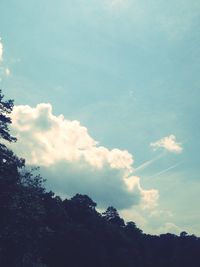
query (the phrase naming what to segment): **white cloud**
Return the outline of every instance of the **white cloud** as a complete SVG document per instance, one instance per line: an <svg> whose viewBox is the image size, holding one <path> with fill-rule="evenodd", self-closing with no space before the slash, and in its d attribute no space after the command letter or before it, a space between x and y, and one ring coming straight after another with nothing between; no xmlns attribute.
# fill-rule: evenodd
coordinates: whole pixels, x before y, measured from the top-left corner
<svg viewBox="0 0 200 267"><path fill-rule="evenodd" d="M1 41L1 38L0 40L0 63L3 59L3 45Z"/></svg>
<svg viewBox="0 0 200 267"><path fill-rule="evenodd" d="M129 190L139 194L138 195L142 196L141 199L141 207L144 209L151 209L156 207L159 196L158 191L154 189L148 190L143 190L140 184L140 178L136 176L130 176L125 179L125 182Z"/></svg>
<svg viewBox="0 0 200 267"><path fill-rule="evenodd" d="M9 76L10 74L10 69L6 67L5 66L3 62L3 58L4 48L1 38L0 39L0 81L2 80L4 76Z"/></svg>
<svg viewBox="0 0 200 267"><path fill-rule="evenodd" d="M86 127L82 126L79 121L73 121L65 120L63 116L61 115L57 117L52 115L52 108L50 104L39 104L35 109L28 106L21 106L15 107L12 116L13 126L19 137L19 141L22 137L24 141L33 141L28 144L30 146L31 154L27 153L23 150L24 155L29 164L51 165L61 160L65 160L69 162L79 161L82 160L92 167L100 169L107 164L114 169L123 169L129 172L132 170L131 164L133 163L132 155L126 151L122 151L118 149L109 150L103 146L98 146L98 142L91 138ZM38 144L35 148L32 145Z"/></svg>
<svg viewBox="0 0 200 267"><path fill-rule="evenodd" d="M13 150L20 156L25 158L28 164L41 166L41 173L48 179L47 183L50 188L63 195L72 195L78 192L88 194L102 206L112 205L120 209L131 207L133 205L140 205L144 208L155 208L158 197L158 191L154 189L148 190L144 190L140 184L140 178L132 175L133 171L133 157L128 151L115 148L111 150L99 145L89 134L87 128L81 125L79 121L75 121L66 120L63 115L55 116L52 113L52 109L51 105L42 103L33 108L29 106L15 106L12 115L12 129L19 141L13 145Z"/></svg>
<svg viewBox="0 0 200 267"><path fill-rule="evenodd" d="M171 136L161 138L161 139L157 141L150 144L151 148L152 146L154 150L157 150L159 148L163 148L170 152L179 153L181 153L183 149L181 145L181 143L177 143L176 140L176 136L174 135L169 135Z"/></svg>
<svg viewBox="0 0 200 267"><path fill-rule="evenodd" d="M135 222L139 228L140 228L144 229L147 224L148 226L148 220L143 216L142 216L141 212L136 211L135 207L131 209L127 209L120 212L120 215L124 218L126 218L126 222L131 221Z"/></svg>

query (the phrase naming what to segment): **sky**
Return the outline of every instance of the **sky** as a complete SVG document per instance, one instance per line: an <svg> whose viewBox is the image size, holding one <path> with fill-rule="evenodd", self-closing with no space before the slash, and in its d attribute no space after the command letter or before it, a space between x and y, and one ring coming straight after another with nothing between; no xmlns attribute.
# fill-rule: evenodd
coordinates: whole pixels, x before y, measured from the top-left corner
<svg viewBox="0 0 200 267"><path fill-rule="evenodd" d="M200 143L199 117L200 113L200 30L200 2L196 0L153 1L135 0L62 0L54 1L34 0L0 0L0 85L6 98L14 99L15 105L12 115L12 131L19 140L12 148L18 155L26 159L27 164L40 166L40 173L47 179L46 186L64 198L73 196L76 192L87 194L97 202L99 210L104 210L112 204L127 221L133 220L146 233L158 234L168 232L179 234L183 230L200 236L200 215L199 211L200 195L200 161L199 157Z"/></svg>

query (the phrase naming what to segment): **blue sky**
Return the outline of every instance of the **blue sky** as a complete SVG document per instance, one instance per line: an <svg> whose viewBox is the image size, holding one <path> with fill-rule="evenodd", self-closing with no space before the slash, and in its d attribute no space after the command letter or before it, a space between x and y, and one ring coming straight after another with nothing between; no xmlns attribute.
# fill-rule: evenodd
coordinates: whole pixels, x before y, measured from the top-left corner
<svg viewBox="0 0 200 267"><path fill-rule="evenodd" d="M88 161L89 154L84 154L90 167L85 172L87 177L96 175L96 180L82 180L79 173L74 174L74 169L77 169L77 162L73 162L70 154L70 163L64 159L52 163L47 173L45 162L42 170L44 174L55 177L58 168L76 178L63 181L56 178L49 179L48 185L62 194L71 194L78 190L89 193L101 203L103 208L110 203L118 207L122 215L134 221L147 232L155 233L168 231L177 232L183 230L200 235L200 231L198 205L200 201L199 133L200 97L200 36L199 32L200 20L200 1L182 1L106 0L82 0L36 1L14 0L10 1L0 0L0 30L2 58L0 65L1 79L1 86L7 98L13 98L16 105L27 105L32 108L29 113L38 115L43 126L49 120L57 125L62 121L57 119L60 113L70 122L76 120L87 129L90 137L108 150L103 150L103 160L109 165L97 174L91 168L95 164ZM135 169L131 175L139 177L138 189L134 191L135 206L128 205L132 198L126 191L119 174L125 167L113 168L110 159L112 149L118 149L117 153L127 150L134 160L133 165L125 153L120 157ZM140 205L144 190L148 191L154 189L160 195L155 206L147 209ZM174 142L183 150L179 151L169 149L169 143L164 145L162 140L155 148L150 144L174 135ZM35 121L29 130L29 138L23 134L18 134L22 138L20 142L34 142L35 147L40 146L33 137L36 132ZM68 127L72 127L76 133L80 131L87 145L89 138L78 125L72 124L61 128L64 134L68 135ZM46 106L35 108L39 103L50 103L53 112ZM109 175L117 178L108 183ZM26 156L17 146L16 152ZM25 131L16 126L17 131ZM54 141L49 136L49 143ZM21 111L15 114L25 114ZM35 117L31 115L29 121Z"/></svg>

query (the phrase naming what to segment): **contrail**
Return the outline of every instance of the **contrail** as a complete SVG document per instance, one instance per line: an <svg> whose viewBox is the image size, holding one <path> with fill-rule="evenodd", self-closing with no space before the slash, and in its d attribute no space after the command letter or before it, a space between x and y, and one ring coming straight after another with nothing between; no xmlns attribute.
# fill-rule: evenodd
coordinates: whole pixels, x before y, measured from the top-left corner
<svg viewBox="0 0 200 267"><path fill-rule="evenodd" d="M138 172L146 168L150 165L154 163L154 162L158 160L162 157L163 157L165 153L163 153L154 158L143 163L134 169L134 173Z"/></svg>
<svg viewBox="0 0 200 267"><path fill-rule="evenodd" d="M169 167L168 168L161 171L152 176L151 176L148 178L153 178L161 175L169 171L170 170L174 169L175 168L183 163L183 161L182 161L180 162L179 162L176 164Z"/></svg>

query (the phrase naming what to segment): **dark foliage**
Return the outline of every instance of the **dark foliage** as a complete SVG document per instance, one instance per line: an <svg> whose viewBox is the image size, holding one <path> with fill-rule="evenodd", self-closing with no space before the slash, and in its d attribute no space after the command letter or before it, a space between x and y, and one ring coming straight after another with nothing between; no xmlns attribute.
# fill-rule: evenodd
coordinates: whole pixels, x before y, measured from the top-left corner
<svg viewBox="0 0 200 267"><path fill-rule="evenodd" d="M163 234L159 236L154 236L143 234L141 230L132 222L125 223L114 207L110 207L102 214L96 211L96 204L89 196L78 194L71 198L63 200L55 195L51 192L47 192L43 186L43 180L40 175L35 174L37 170L28 170L25 166L24 160L20 159L2 143L0 146L0 266L5 267L96 267L187 267L200 267L200 238L183 232L178 236L171 234ZM3 112L11 113L13 102L7 101L3 102L3 98L0 92L0 110L2 115L0 118L0 136L7 141L15 141L15 138L11 137L8 130L8 125L11 121Z"/></svg>
<svg viewBox="0 0 200 267"><path fill-rule="evenodd" d="M3 100L4 96L0 89L0 137L10 142L15 141L16 141L16 138L11 136L9 132L8 126L11 122L11 120L9 116L12 111L13 107L13 100L9 100L5 101Z"/></svg>

